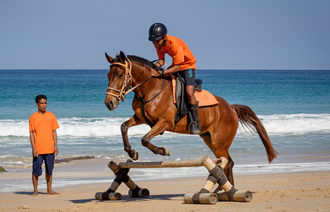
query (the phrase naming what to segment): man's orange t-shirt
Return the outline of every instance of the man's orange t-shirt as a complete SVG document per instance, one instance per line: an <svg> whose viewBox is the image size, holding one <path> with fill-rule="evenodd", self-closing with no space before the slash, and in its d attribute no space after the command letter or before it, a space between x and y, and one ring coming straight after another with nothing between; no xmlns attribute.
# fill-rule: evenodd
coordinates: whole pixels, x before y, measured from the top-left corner
<svg viewBox="0 0 330 212"><path fill-rule="evenodd" d="M30 132L34 132L35 138L35 146L38 154L50 154L54 153L54 145L55 143L53 139L52 132L57 129L59 128L59 126L56 117L53 113L46 111L45 114L41 114L37 112L31 115L29 119L29 130Z"/></svg>
<svg viewBox="0 0 330 212"><path fill-rule="evenodd" d="M188 69L192 69L196 70L196 64L195 66L196 61L197 61L192 53L186 44L182 40L178 38L173 36L167 35L167 42L165 46L161 47L161 48L160 52L158 48L156 48L158 56L159 59L163 59L163 61L165 57L165 53L172 57L174 66L175 65L179 65L180 63L180 71Z"/></svg>

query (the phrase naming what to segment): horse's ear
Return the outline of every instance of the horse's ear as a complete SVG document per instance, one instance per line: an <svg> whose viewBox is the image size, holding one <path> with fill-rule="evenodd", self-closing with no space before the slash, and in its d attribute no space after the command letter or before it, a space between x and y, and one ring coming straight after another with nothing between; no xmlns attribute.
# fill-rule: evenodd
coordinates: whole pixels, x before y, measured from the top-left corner
<svg viewBox="0 0 330 212"><path fill-rule="evenodd" d="M121 51L120 50L120 55L119 56L123 64L124 63L125 63L126 58L125 54Z"/></svg>
<svg viewBox="0 0 330 212"><path fill-rule="evenodd" d="M108 62L112 64L114 61L115 60L111 57L105 52L105 56L108 61Z"/></svg>

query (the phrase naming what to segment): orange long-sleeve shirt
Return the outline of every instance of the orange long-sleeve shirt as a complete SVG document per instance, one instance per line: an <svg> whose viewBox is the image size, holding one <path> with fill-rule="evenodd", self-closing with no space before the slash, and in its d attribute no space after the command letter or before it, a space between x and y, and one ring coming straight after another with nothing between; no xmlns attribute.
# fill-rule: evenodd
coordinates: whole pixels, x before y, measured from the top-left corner
<svg viewBox="0 0 330 212"><path fill-rule="evenodd" d="M167 42L165 46L161 47L161 51L157 48L156 47L158 58L164 60L165 56L165 53L172 57L174 66L175 65L179 65L180 63L180 71L188 69L192 69L196 70L196 64L195 66L196 61L197 61L192 53L186 44L182 40L178 38L173 36L167 35Z"/></svg>

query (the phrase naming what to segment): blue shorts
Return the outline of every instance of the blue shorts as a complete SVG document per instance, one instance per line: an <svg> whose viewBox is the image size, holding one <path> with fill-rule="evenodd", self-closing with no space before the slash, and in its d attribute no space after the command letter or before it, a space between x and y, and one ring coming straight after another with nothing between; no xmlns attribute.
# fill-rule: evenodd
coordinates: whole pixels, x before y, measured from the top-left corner
<svg viewBox="0 0 330 212"><path fill-rule="evenodd" d="M183 79L184 79L186 87L187 86L195 86L195 70L193 69L185 69L187 70L180 71L178 72Z"/></svg>
<svg viewBox="0 0 330 212"><path fill-rule="evenodd" d="M36 176L41 176L42 174L42 167L43 161L45 161L46 175L47 173L50 177L51 176L54 168L54 162L55 156L54 158L54 153L52 154L46 154L38 155L38 157L33 157L33 165L32 170L33 168L32 174Z"/></svg>

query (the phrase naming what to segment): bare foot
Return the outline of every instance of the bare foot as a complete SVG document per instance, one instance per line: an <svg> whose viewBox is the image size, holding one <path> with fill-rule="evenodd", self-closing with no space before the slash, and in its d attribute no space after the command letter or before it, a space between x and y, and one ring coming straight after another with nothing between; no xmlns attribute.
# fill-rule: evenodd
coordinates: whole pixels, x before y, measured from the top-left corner
<svg viewBox="0 0 330 212"><path fill-rule="evenodd" d="M47 195L56 195L60 194L52 190L50 191L49 192L48 190Z"/></svg>
<svg viewBox="0 0 330 212"><path fill-rule="evenodd" d="M31 194L31 196L38 196L38 192L33 192L35 193Z"/></svg>

